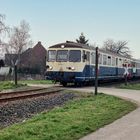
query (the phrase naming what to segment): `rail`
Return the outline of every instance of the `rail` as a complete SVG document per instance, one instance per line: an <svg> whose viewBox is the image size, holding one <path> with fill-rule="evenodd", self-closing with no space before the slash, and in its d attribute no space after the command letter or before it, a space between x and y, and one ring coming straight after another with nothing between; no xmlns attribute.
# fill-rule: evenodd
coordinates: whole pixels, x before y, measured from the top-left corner
<svg viewBox="0 0 140 140"><path fill-rule="evenodd" d="M14 92L2 93L0 95L0 103L12 101L23 99L36 97L48 95L56 93L61 91L64 89L57 89L53 90L55 89L51 90L49 88L49 92L48 89L44 88L40 89L42 88L38 89L34 89L30 90L18 91Z"/></svg>

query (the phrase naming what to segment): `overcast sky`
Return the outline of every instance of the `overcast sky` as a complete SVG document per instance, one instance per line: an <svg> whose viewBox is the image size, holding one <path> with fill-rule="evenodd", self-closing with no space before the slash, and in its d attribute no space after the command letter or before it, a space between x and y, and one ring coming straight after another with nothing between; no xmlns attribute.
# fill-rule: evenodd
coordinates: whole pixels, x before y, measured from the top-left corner
<svg viewBox="0 0 140 140"><path fill-rule="evenodd" d="M30 24L31 30L30 32L35 45L39 41L41 41L43 45L47 48L47 47L56 43L64 42L67 40L75 41L75 39L79 36L82 31L88 39L90 44L94 44L95 41L100 47L105 40L110 38L116 40L125 40L129 41L128 46L132 51L133 56L136 58L140 58L140 0L0 0L0 13L6 15L6 23L10 26L19 25L20 21L24 19Z"/></svg>

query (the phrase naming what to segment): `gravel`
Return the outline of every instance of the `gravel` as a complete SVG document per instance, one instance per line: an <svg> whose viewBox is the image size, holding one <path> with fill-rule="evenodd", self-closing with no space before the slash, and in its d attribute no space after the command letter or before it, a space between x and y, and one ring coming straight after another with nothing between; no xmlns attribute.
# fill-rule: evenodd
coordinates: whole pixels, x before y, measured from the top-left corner
<svg viewBox="0 0 140 140"><path fill-rule="evenodd" d="M15 123L24 121L28 118L30 118L34 115L41 112L51 109L57 106L63 105L64 104L68 101L76 97L76 95L72 93L55 93L57 94L47 95L45 96L28 99L21 100L15 101L10 102L2 105L0 105L0 128L3 128Z"/></svg>

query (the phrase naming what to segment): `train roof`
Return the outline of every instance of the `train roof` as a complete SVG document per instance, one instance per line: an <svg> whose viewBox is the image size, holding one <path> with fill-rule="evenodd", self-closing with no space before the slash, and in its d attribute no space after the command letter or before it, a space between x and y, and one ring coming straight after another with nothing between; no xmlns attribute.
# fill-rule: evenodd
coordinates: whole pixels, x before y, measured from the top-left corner
<svg viewBox="0 0 140 140"><path fill-rule="evenodd" d="M59 43L49 47L50 48L61 48L62 44L65 48L81 48L91 50L95 50L95 47L88 45L74 42L70 41L67 41L63 43ZM114 53L103 49L99 48L99 51L103 53L105 53L118 57L120 57L133 60L134 61L138 61L138 60L130 58L128 58L119 54Z"/></svg>
<svg viewBox="0 0 140 140"><path fill-rule="evenodd" d="M65 41L67 42L56 44L55 45L48 47L51 48L61 48L62 44L63 46L64 44L65 48L81 48L90 49L89 46L84 44L72 42L70 41Z"/></svg>

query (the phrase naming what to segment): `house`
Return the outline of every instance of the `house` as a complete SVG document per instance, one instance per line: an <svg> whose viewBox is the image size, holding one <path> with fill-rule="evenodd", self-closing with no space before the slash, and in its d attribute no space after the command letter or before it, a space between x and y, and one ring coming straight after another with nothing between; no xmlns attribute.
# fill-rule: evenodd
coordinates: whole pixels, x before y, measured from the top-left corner
<svg viewBox="0 0 140 140"><path fill-rule="evenodd" d="M44 74L44 73L46 69L46 56L47 52L43 45L42 45L40 41L32 48L29 48L20 55L20 60L18 64L18 69L20 73L33 74ZM15 58L16 54L5 54L5 63L6 65L10 65L11 67L11 59L9 60L10 56L11 57Z"/></svg>

